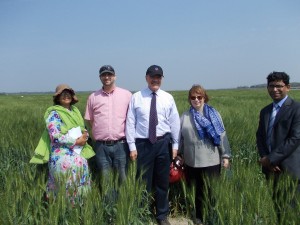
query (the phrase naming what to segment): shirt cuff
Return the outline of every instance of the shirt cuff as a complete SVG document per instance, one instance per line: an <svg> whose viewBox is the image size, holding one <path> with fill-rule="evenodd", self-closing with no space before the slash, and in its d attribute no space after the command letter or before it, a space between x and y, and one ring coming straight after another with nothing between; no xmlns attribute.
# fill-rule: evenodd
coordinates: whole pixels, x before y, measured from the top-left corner
<svg viewBox="0 0 300 225"><path fill-rule="evenodd" d="M128 143L129 149L130 151L134 151L137 150L136 147L135 142L131 143Z"/></svg>
<svg viewBox="0 0 300 225"><path fill-rule="evenodd" d="M177 143L173 143L172 145L172 149L177 149L178 151L179 144Z"/></svg>

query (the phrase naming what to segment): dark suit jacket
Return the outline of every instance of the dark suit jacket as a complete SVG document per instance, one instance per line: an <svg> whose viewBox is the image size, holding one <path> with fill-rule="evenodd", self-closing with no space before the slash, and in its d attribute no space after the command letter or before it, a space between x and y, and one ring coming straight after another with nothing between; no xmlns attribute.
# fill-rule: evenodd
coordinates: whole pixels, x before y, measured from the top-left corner
<svg viewBox="0 0 300 225"><path fill-rule="evenodd" d="M273 106L272 104L268 105L260 111L259 125L256 134L256 138L257 146L259 153L260 157L266 156L270 161L272 165L279 166L282 170L299 179L300 179L300 103L296 102L288 97L282 106L277 114L274 122L273 131L271 139L271 147L272 151L270 153L266 142L269 117L270 117ZM268 175L269 171L266 168L262 168L264 173Z"/></svg>

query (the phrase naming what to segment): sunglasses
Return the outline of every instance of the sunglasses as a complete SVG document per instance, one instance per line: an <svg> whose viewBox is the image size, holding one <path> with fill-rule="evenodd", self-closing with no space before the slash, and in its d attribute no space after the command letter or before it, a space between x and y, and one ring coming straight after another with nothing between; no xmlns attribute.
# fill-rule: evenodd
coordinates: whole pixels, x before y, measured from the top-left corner
<svg viewBox="0 0 300 225"><path fill-rule="evenodd" d="M70 91L66 90L64 90L60 95L60 96L65 97L72 97L72 93Z"/></svg>
<svg viewBox="0 0 300 225"><path fill-rule="evenodd" d="M200 100L201 100L205 97L201 96L191 96L190 99L193 100L197 100L195 99Z"/></svg>

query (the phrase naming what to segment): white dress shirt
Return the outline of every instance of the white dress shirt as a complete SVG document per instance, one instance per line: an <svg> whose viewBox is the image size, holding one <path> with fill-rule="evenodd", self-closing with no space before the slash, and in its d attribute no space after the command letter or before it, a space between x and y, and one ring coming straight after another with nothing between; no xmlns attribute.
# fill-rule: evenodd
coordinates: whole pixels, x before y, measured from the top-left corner
<svg viewBox="0 0 300 225"><path fill-rule="evenodd" d="M129 146L130 151L136 150L135 139L138 138L148 138L149 121L150 107L152 96L152 91L148 88L137 92L132 95L127 115L126 124L126 136L127 142ZM156 91L156 102L158 118L158 124L156 128L156 133L158 137L163 135L167 133L171 133L172 141L172 145L173 149L178 149L178 139L180 127L180 119L174 99L172 95L160 89Z"/></svg>

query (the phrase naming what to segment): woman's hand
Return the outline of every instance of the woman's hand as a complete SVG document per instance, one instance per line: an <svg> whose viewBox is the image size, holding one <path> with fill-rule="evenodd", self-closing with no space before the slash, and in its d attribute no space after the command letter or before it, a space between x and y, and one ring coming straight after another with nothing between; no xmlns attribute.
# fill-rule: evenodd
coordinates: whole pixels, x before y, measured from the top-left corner
<svg viewBox="0 0 300 225"><path fill-rule="evenodd" d="M229 160L228 158L224 158L223 157L222 162L223 167L227 169L227 167L228 169L230 165Z"/></svg>
<svg viewBox="0 0 300 225"><path fill-rule="evenodd" d="M87 130L85 130L82 135L82 137L83 135L85 139L88 140L89 135L88 134Z"/></svg>
<svg viewBox="0 0 300 225"><path fill-rule="evenodd" d="M88 139L88 134L86 130L82 135L81 137L80 135L80 137L76 139L75 145L84 146L86 143Z"/></svg>

